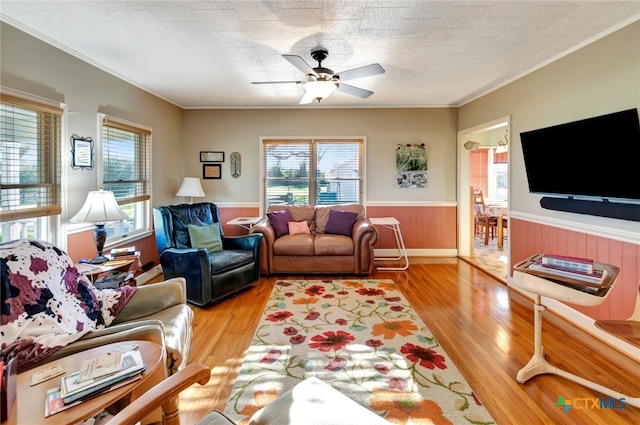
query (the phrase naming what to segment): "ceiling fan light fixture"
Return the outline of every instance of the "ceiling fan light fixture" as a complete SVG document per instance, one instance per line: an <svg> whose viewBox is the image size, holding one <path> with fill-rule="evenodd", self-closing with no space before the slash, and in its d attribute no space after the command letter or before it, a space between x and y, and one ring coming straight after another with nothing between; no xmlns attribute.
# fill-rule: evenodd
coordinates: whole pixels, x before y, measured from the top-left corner
<svg viewBox="0 0 640 425"><path fill-rule="evenodd" d="M309 96L320 101L330 96L333 91L337 89L338 85L335 81L319 81L314 81L303 82L303 86L306 93L305 97Z"/></svg>

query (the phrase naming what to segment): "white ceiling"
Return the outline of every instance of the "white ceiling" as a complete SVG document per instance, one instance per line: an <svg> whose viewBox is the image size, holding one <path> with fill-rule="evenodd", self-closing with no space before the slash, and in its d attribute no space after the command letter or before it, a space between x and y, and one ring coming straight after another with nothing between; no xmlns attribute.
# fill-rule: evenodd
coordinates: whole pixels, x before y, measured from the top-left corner
<svg viewBox="0 0 640 425"><path fill-rule="evenodd" d="M0 7L1 19L177 105L186 108L247 107L261 108L296 107L406 107L461 105L640 18L640 1L584 1L580 0L542 1L343 0L136 1L60 1L2 0ZM280 55L285 54L300 55L313 67L317 66L309 52L319 45L329 50L329 57L322 65L337 72L377 62L385 68L386 74L348 81L352 85L375 91L371 97L363 99L336 92L320 104L297 106L304 90L297 84L251 85L252 81L299 80L305 76Z"/></svg>

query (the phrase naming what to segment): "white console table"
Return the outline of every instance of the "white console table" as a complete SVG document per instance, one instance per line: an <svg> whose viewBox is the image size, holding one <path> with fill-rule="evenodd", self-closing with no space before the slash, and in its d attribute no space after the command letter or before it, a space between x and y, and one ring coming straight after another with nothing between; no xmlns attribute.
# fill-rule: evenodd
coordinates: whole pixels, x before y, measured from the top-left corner
<svg viewBox="0 0 640 425"><path fill-rule="evenodd" d="M601 263L595 263L597 268L607 270L607 275L601 289L595 294L588 293L562 284L563 278L549 279L530 273L528 267L539 255L539 253L519 263L514 266L514 282L516 286L535 295L534 316L534 353L531 359L517 374L516 378L519 383L523 383L537 375L548 373L555 374L616 399L624 398L626 403L636 407L640 407L640 397L630 397L586 379L555 367L546 361L542 342L542 314L546 308L541 302L541 295L554 299L584 306L596 306L602 303L612 290L619 271L617 267Z"/></svg>
<svg viewBox="0 0 640 425"><path fill-rule="evenodd" d="M400 260L400 265L393 267L378 267L377 270L385 271L384 270L390 271L394 270L399 271L408 269L409 262L407 253L400 228L400 222L394 217L370 217L369 219L373 225L387 228L393 231L399 256L395 257L375 257L374 261L396 261Z"/></svg>

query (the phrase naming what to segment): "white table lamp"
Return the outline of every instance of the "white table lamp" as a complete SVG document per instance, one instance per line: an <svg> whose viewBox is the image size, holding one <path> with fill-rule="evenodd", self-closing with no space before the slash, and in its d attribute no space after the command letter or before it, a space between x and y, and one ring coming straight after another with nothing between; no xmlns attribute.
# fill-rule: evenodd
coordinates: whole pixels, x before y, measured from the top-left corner
<svg viewBox="0 0 640 425"><path fill-rule="evenodd" d="M116 200L113 192L100 190L98 191L90 191L88 194L84 204L78 213L69 220L72 222L87 222L96 223L96 227L94 231L94 235L97 251L97 257L91 260L90 263L95 264L100 264L109 261L107 257L103 256L103 250L107 235L104 225L107 222L123 220L129 218L127 214L120 208Z"/></svg>
<svg viewBox="0 0 640 425"><path fill-rule="evenodd" d="M204 197L205 195L200 182L200 178L185 177L180 188L176 194L178 196L190 197L189 203L193 203L193 197Z"/></svg>

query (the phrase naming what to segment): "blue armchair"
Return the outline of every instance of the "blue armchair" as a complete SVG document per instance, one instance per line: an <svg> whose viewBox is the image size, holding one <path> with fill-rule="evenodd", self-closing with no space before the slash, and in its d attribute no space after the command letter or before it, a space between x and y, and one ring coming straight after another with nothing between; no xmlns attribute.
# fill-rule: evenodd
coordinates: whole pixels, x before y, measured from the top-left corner
<svg viewBox="0 0 640 425"><path fill-rule="evenodd" d="M187 301L200 306L226 297L256 282L259 278L259 264L262 235L258 234L234 237L225 237L221 227L218 207L212 203L203 202L199 203L157 207L153 210L156 242L165 280L174 277L185 277L186 283ZM222 251L210 252L204 247L192 247L188 224L200 226L211 225L218 222L222 247Z"/></svg>

